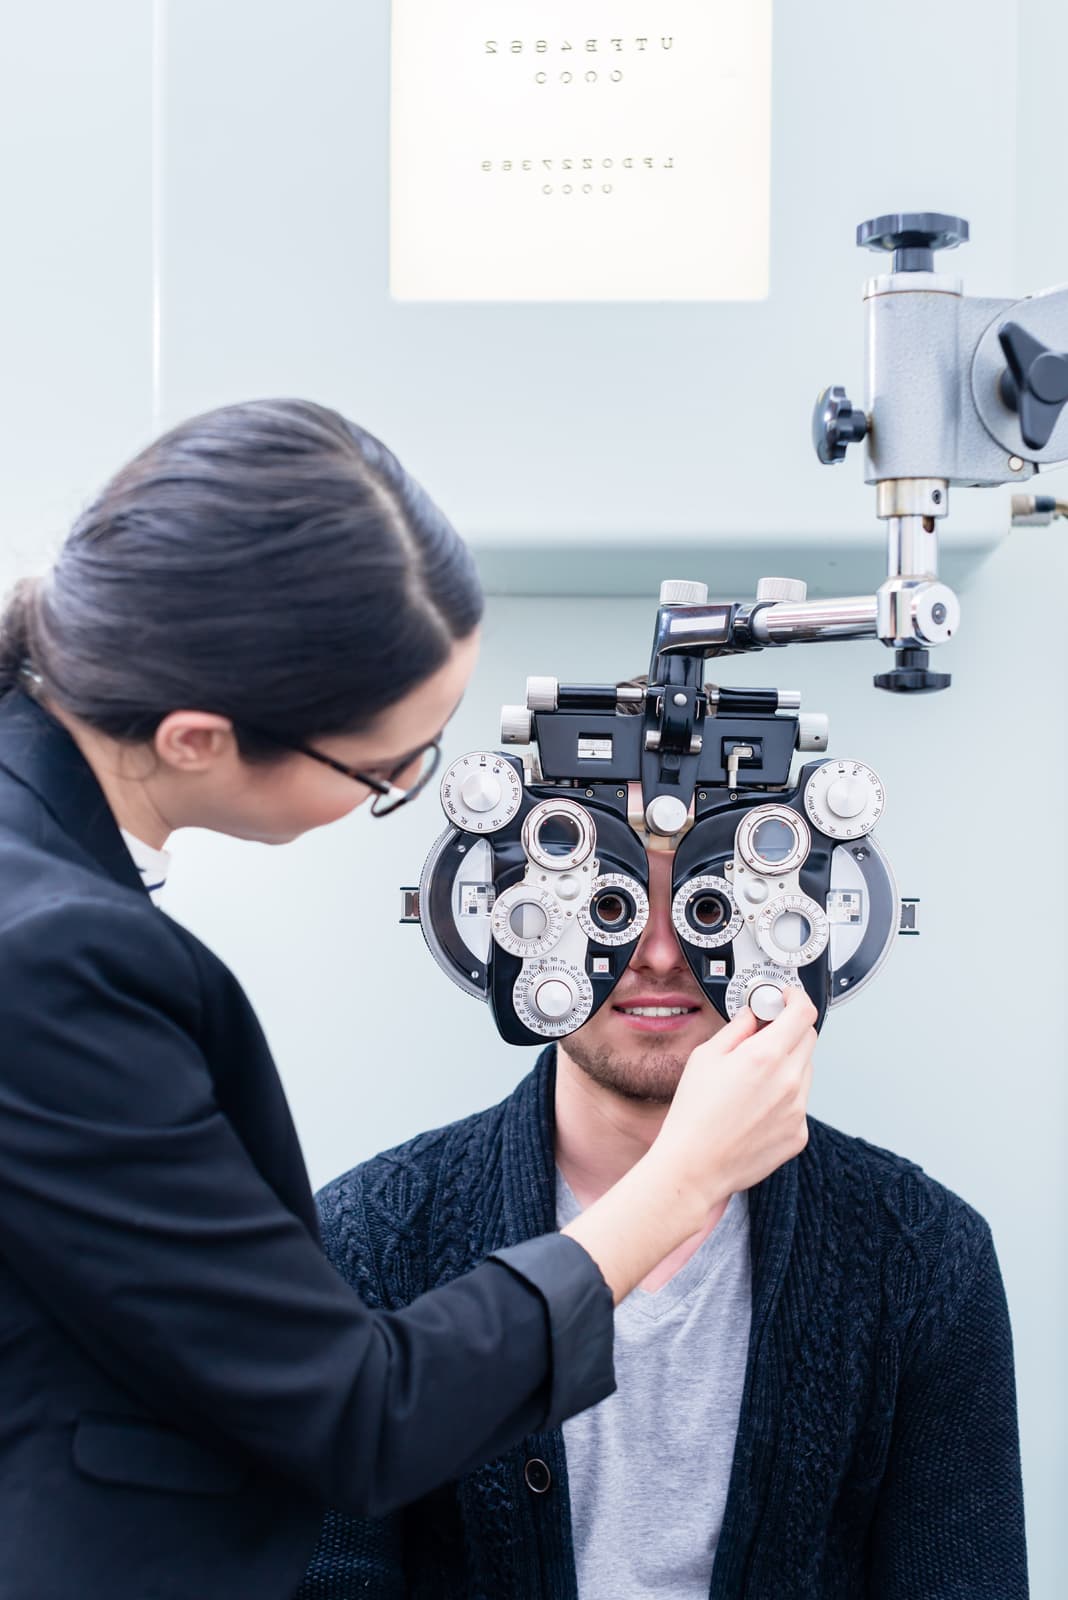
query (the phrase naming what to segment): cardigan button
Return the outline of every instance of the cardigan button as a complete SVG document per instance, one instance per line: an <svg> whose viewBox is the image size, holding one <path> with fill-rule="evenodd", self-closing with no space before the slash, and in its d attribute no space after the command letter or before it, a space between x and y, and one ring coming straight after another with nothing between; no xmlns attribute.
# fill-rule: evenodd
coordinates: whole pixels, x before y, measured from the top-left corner
<svg viewBox="0 0 1068 1600"><path fill-rule="evenodd" d="M542 1495L547 1493L551 1486L552 1478L550 1470L545 1462L539 1458L531 1458L526 1463L524 1469L524 1478L528 1488L533 1494Z"/></svg>

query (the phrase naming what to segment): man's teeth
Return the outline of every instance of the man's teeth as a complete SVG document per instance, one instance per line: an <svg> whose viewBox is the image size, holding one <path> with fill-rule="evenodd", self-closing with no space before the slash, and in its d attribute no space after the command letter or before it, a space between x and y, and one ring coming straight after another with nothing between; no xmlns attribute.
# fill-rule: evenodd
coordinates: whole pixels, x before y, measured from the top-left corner
<svg viewBox="0 0 1068 1600"><path fill-rule="evenodd" d="M621 1007L622 1014L643 1017L669 1017L689 1014L696 1008L692 1007L643 1006L639 1007Z"/></svg>

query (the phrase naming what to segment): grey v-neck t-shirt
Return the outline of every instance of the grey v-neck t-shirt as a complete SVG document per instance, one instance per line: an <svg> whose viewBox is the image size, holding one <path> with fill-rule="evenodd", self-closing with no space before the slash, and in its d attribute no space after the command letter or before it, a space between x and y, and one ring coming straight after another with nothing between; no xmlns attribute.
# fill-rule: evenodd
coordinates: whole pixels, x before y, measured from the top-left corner
<svg viewBox="0 0 1068 1600"><path fill-rule="evenodd" d="M746 1366L751 1315L751 1275L747 1195L734 1194L716 1228L684 1266L655 1294L636 1289L615 1311L615 1394L563 1424L579 1600L621 1600L654 1595L660 1600L707 1600L733 1459ZM562 1175L557 1173L557 1217L561 1228L582 1210Z"/></svg>

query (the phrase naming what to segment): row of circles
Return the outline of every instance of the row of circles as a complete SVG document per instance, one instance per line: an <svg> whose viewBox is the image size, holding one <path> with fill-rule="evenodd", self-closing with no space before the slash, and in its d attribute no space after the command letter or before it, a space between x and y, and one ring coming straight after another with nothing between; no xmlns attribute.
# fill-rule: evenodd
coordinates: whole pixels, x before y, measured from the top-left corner
<svg viewBox="0 0 1068 1600"><path fill-rule="evenodd" d="M518 814L524 789L519 774L507 759L492 752L475 752L452 763L441 781L441 804L449 821L471 833L492 833L504 827ZM804 790L804 805L808 818L826 837L849 841L872 831L883 814L884 794L880 780L871 768L854 761L827 761L812 774ZM808 855L812 840L803 815L785 805L765 805L748 812L740 824L737 844L742 857L753 870L770 874L794 871ZM595 834L590 813L575 803L562 799L545 801L534 807L525 821L523 842L532 858L555 870L579 864L593 854Z"/></svg>
<svg viewBox="0 0 1068 1600"><path fill-rule="evenodd" d="M563 1037L575 1031L589 1018L593 1008L593 990L588 976L572 962L552 958L533 962L521 973L513 988L513 1001L517 1017L533 1033L542 1037ZM727 986L724 1003L728 1017L733 1018L744 1005L750 1004L761 1020L769 1020L781 1009L783 989L803 987L795 969L771 961L750 965L738 971Z"/></svg>
<svg viewBox="0 0 1068 1600"><path fill-rule="evenodd" d="M587 890L579 878L570 883L571 874L565 874L552 891L524 881L498 895L491 916L491 934L498 945L515 956L531 960L545 955L556 946L564 932L569 911L565 901L582 896L575 908L575 918L589 939L614 948L639 939L648 921L649 907L646 891L638 881L625 874L608 873L595 876Z"/></svg>
<svg viewBox="0 0 1068 1600"><path fill-rule="evenodd" d="M812 898L797 891L777 896L763 905L755 920L754 937L767 958L791 969L812 963L824 952L829 940L829 924L823 908ZM736 905L730 884L718 875L706 874L690 879L677 890L672 903L672 921L680 937L694 947L706 950L716 949L733 941L743 926L743 915Z"/></svg>

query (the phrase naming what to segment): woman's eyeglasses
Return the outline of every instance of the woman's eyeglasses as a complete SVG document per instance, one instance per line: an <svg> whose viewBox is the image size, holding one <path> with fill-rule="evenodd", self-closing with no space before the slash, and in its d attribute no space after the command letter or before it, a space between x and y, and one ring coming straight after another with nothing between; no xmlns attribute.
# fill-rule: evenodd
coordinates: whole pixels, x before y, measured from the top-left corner
<svg viewBox="0 0 1068 1600"><path fill-rule="evenodd" d="M425 788L440 764L441 752L440 736L405 757L381 777L351 767L306 744L281 738L243 723L248 732L280 747L304 755L369 788L375 796L370 813L377 818L389 815L413 799ZM414 780L400 787L398 780L414 769Z"/></svg>

